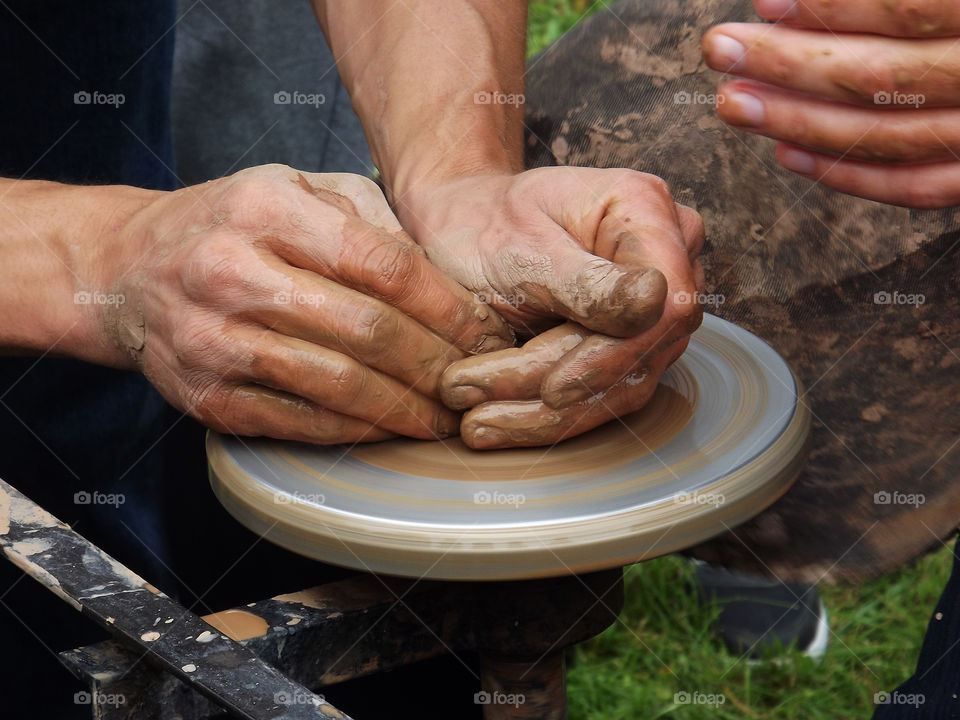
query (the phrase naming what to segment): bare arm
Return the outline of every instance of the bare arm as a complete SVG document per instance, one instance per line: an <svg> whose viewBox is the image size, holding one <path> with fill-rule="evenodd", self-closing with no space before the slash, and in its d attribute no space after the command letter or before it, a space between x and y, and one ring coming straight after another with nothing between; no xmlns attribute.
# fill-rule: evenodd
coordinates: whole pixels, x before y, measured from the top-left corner
<svg viewBox="0 0 960 720"><path fill-rule="evenodd" d="M478 361L447 375L446 396L460 410L479 399L490 403L475 423L462 428L466 441L475 446L503 446L479 442L479 436L498 437L516 410L500 401L538 400L524 417L540 427L544 417L563 417L529 442L547 444L643 406L651 394L635 378L643 375L655 386L660 368L675 357L701 319L700 306L682 298L693 298L703 273L694 264L703 241L703 227L695 211L676 207L665 182L634 171L563 167L523 171L523 88L526 0L313 0L366 133L399 219L437 267L488 302L523 335L530 336L567 319L590 331L575 348L560 347L571 335L562 333L547 336L557 347L521 350L519 362L526 372L519 382L531 395L516 398L513 383L497 379L504 362L495 357ZM574 422L585 414L580 405L609 393L618 400L589 415L589 422ZM556 358L554 363L525 362L527 351Z"/></svg>
<svg viewBox="0 0 960 720"><path fill-rule="evenodd" d="M118 291L110 286L110 267L123 262L116 239L120 226L155 197L157 193L130 187L78 187L49 182L0 180L0 352L52 352L114 367L133 368L132 360L107 339L103 314L108 304L119 305Z"/></svg>

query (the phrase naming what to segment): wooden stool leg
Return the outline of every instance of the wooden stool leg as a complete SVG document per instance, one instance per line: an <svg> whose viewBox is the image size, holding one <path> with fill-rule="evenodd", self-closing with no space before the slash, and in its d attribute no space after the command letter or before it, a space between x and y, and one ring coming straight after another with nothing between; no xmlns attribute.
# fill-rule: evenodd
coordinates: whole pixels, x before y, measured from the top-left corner
<svg viewBox="0 0 960 720"><path fill-rule="evenodd" d="M549 653L540 659L523 661L486 656L482 657L481 681L483 690L477 696L477 702L484 703L484 720L566 720L565 652L561 649Z"/></svg>

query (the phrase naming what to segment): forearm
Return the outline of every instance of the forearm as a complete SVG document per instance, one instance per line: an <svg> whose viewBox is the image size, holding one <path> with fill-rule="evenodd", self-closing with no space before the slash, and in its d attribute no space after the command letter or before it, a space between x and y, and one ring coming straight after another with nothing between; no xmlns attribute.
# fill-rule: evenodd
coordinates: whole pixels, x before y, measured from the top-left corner
<svg viewBox="0 0 960 720"><path fill-rule="evenodd" d="M401 4L386 0L312 0L343 77L365 129L374 160L384 178L389 198L403 221L410 210L407 205L439 183L467 175L522 171L523 114L522 99L525 62L526 0L407 0Z"/></svg>
<svg viewBox="0 0 960 720"><path fill-rule="evenodd" d="M125 219L142 206L153 193L129 187L77 187L48 182L0 179L0 353L55 353L113 366L127 367L130 361L110 342L103 317L124 300L112 289L117 266L124 254L115 241L118 229Z"/></svg>

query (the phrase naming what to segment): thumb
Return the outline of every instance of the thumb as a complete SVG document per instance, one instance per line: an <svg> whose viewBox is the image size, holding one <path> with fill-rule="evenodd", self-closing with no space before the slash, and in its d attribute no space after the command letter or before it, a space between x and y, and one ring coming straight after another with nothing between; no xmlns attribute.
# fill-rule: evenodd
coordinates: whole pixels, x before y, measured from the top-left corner
<svg viewBox="0 0 960 720"><path fill-rule="evenodd" d="M552 313L578 323L594 331L618 337L629 337L642 333L655 325L662 315L667 293L667 281L663 274L655 268L616 263L593 255L576 246L559 247L552 253L550 273L539 288L532 288L529 282L523 283L524 289L543 296L534 298L548 307Z"/></svg>

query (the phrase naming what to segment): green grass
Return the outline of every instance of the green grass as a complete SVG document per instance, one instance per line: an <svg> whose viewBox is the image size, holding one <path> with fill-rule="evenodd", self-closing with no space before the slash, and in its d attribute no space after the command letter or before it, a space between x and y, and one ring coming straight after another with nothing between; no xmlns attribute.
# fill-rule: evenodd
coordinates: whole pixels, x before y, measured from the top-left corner
<svg viewBox="0 0 960 720"><path fill-rule="evenodd" d="M530 0L529 5L528 42L528 54L533 55L551 43L581 20L613 0L551 0Z"/></svg>
<svg viewBox="0 0 960 720"><path fill-rule="evenodd" d="M690 587L692 577L689 562L677 557L663 558L629 568L626 574L626 607L618 622L597 638L574 649L567 683L571 720L622 720L668 718L677 720L767 718L794 720L841 720L871 717L875 692L891 690L912 674L929 617L949 576L952 557L947 547L894 574L857 587L822 587L821 592L829 614L832 632L828 652L819 665L791 648L785 651L787 660L750 664L725 651L710 628L718 610L700 605ZM723 695L725 701L717 706L674 703L675 692Z"/></svg>
<svg viewBox="0 0 960 720"><path fill-rule="evenodd" d="M820 665L792 650L786 662L747 663L723 650L710 628L718 610L700 606L690 589L690 565L682 558L666 557L626 569L627 606L619 621L595 640L574 649L567 685L571 720L729 719L840 720L871 717L875 692L892 689L912 674L929 617L947 580L951 566L951 552L945 548L894 574L858 587L821 587L833 632L829 650ZM530 1L528 53L537 53L603 4L593 0ZM720 706L674 704L675 692L723 695L726 701Z"/></svg>

